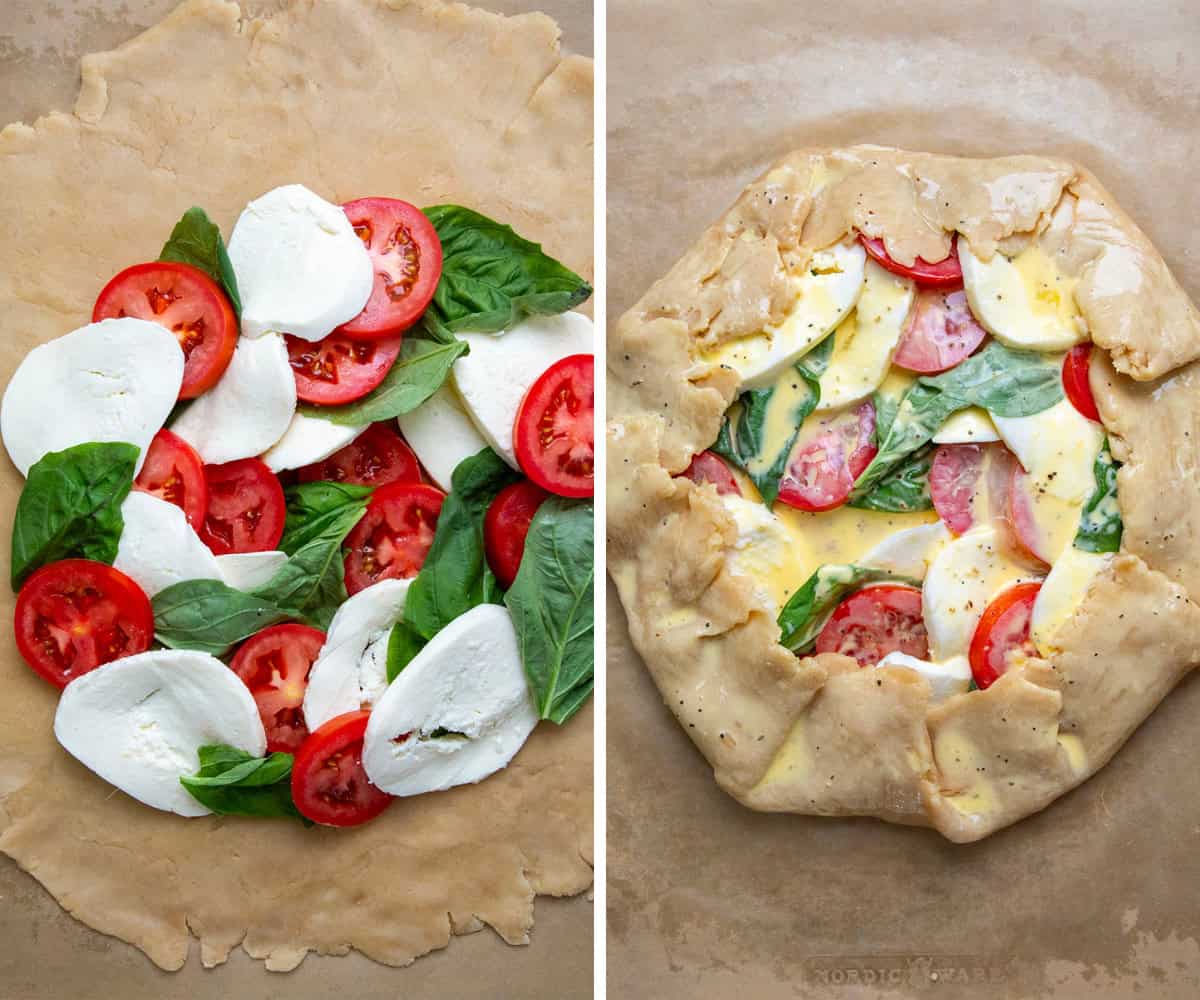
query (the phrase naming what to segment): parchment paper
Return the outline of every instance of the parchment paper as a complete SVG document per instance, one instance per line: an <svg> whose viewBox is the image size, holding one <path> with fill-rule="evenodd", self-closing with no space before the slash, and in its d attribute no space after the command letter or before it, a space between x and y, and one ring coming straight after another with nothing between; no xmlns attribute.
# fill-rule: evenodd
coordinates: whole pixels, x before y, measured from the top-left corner
<svg viewBox="0 0 1200 1000"><path fill-rule="evenodd" d="M609 586L608 766L609 986L610 996L701 997L1128 997L1194 998L1200 988L1200 911L1197 907L1200 783L1192 766L1200 684L1185 681L1100 774L1044 812L974 846L952 846L933 833L874 822L756 814L725 796L661 699L631 647L614 587ZM951 2L887 6L870 0L688 3L610 0L608 18L608 312L615 320L770 161L796 147L876 142L910 149L981 155L1034 152L1073 157L1093 169L1152 238L1192 297L1200 297L1200 257L1193 248L1193 194L1200 186L1195 127L1200 119L1200 70L1192 58L1200 33L1195 5L1181 2L1138 6L1109 2L1014 5Z"/></svg>
<svg viewBox="0 0 1200 1000"><path fill-rule="evenodd" d="M183 973L172 979L127 945L80 925L5 857L0 872L0 998L329 995L331 982L350 996L587 996L591 994L591 906L583 899L539 903L534 949L511 949L495 934L477 934L401 973L355 954L307 963L285 980L274 981L239 949L228 966L205 972L199 960L220 961L242 919L249 949L276 967L290 966L306 944L340 953L351 945L395 964L491 922L510 943L525 939L535 892L578 893L590 880L591 710L560 731L539 731L499 782L398 805L377 825L340 839L302 842L298 830L236 820L202 820L204 831L140 807L86 773L54 746L49 727L55 697L8 652L0 660L3 763L0 774L4 844L91 924L135 938L163 966L177 966L189 950L188 931L205 940ZM81 131L69 117L41 124L42 138L21 133L4 153L21 157L43 142L46 156L28 160L22 208L12 179L0 188L6 242L3 382L30 345L82 323L103 272L152 256L184 206L198 200L228 229L239 202L277 183L298 179L334 200L369 188L418 200L457 199L508 219L576 268L591 272L590 65L578 59L559 62L552 23L537 17L514 23L463 21L458 10L422 15L417 3L393 15L371 0L294 3L289 16L264 32L246 21L234 35L216 23L186 32L173 54L169 27L131 53L94 63ZM79 71L65 68L74 54L131 37L175 5L162 0L57 8L23 1L0 10L0 122L72 104ZM275 90L257 130L241 138L222 133L236 115L230 105ZM562 1L577 48L590 49L590 4ZM421 72L438 35L435 18L446 28L437 100ZM10 522L20 479L11 467L0 473L0 517ZM55 279L41 282L12 255L14 246L40 257ZM41 786L71 810L31 808L30 791ZM337 44L335 38L373 78L350 81ZM406 63L380 73L403 42L412 48ZM278 0L246 4L246 15L287 8ZM91 879L63 878L79 862L95 869ZM239 57L255 63L258 71L240 79ZM525 5L504 0L490 5L516 13ZM53 221L32 232L38 213ZM135 828L145 843L122 837ZM164 86L156 71L181 85Z"/></svg>

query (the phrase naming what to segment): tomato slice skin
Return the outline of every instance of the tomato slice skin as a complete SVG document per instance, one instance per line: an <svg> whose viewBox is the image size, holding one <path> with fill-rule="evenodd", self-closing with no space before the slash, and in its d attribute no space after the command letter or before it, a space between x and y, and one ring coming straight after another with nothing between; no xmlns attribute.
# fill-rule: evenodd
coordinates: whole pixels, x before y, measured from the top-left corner
<svg viewBox="0 0 1200 1000"><path fill-rule="evenodd" d="M1066 396L1079 413L1091 420L1100 422L1100 415L1091 389L1089 376L1092 346L1089 342L1075 346L1069 351L1064 359L1062 370L1062 380Z"/></svg>
<svg viewBox="0 0 1200 1000"><path fill-rule="evenodd" d="M929 475L930 493L937 515L955 535L962 535L972 527L974 520L972 504L983 469L984 456L983 447L975 444L944 444L937 446Z"/></svg>
<svg viewBox="0 0 1200 1000"><path fill-rule="evenodd" d="M192 399L213 387L224 372L233 354L240 331L231 303L216 282L197 268L178 262L154 261L129 267L117 274L102 289L93 308L93 321L129 316L157 323L174 332L185 354L185 365L179 399Z"/></svg>
<svg viewBox="0 0 1200 1000"><path fill-rule="evenodd" d="M928 639L922 616L921 592L918 588L896 584L882 584L864 588L850 595L839 604L816 639L816 653L839 653L855 658L861 667L873 666L888 653L898 651L924 659L928 657Z"/></svg>
<svg viewBox="0 0 1200 1000"><path fill-rule="evenodd" d="M82 559L67 559L41 567L26 580L18 595L14 615L14 629L18 651L31 668L56 687L64 688L70 681L109 661L147 651L154 637L153 611L148 597L129 576L103 563Z"/></svg>
<svg viewBox="0 0 1200 1000"><path fill-rule="evenodd" d="M594 355L578 354L561 359L544 372L530 387L518 408L513 431L514 449L518 463L528 477L549 492L563 497L580 498L594 496Z"/></svg>
<svg viewBox="0 0 1200 1000"><path fill-rule="evenodd" d="M189 524L198 532L202 527L208 510L209 492L202 459L188 443L164 427L153 438L148 448L145 460L133 488L156 496L181 508Z"/></svg>
<svg viewBox="0 0 1200 1000"><path fill-rule="evenodd" d="M984 691L1007 670L1007 659L1012 650L1023 648L1032 655L1037 655L1030 636L1032 611L1041 583L1019 583L1002 591L986 608L973 634L969 650L969 661L977 687Z"/></svg>
<svg viewBox="0 0 1200 1000"><path fill-rule="evenodd" d="M309 735L302 709L309 673L326 639L325 632L298 623L285 623L264 629L245 641L238 649L229 665L248 687L256 702L266 732L268 752L295 752Z"/></svg>
<svg viewBox="0 0 1200 1000"><path fill-rule="evenodd" d="M941 261L932 263L926 261L922 258L916 258L912 266L902 264L889 256L883 239L869 237L860 233L859 238L868 254L887 270L895 274L909 278L921 285L929 287L951 287L962 283L962 271L957 252L957 234L953 238L949 255Z"/></svg>
<svg viewBox="0 0 1200 1000"><path fill-rule="evenodd" d="M724 460L713 451L707 450L696 454L682 476L697 484L712 483L719 495L741 495L741 490L732 472Z"/></svg>
<svg viewBox="0 0 1200 1000"><path fill-rule="evenodd" d="M393 802L394 798L370 783L361 761L364 736L370 712L355 711L338 716L322 725L306 739L295 754L291 779L293 799L300 813L317 824L340 827L356 826L375 818Z"/></svg>
<svg viewBox="0 0 1200 1000"><path fill-rule="evenodd" d="M410 578L418 573L432 545L437 521L445 495L435 487L419 483L393 483L376 490L361 519L345 540L344 579L348 594L352 595L383 579Z"/></svg>
<svg viewBox="0 0 1200 1000"><path fill-rule="evenodd" d="M532 481L524 480L506 487L498 493L485 514L484 523L485 550L489 565L501 586L506 590L511 587L519 569L531 521L541 504L550 494Z"/></svg>
<svg viewBox="0 0 1200 1000"><path fill-rule="evenodd" d="M411 327L427 308L436 290L442 271L443 255L441 243L433 223L415 206L399 199L368 197L345 203L342 208L367 249L376 273L371 295L362 312L335 332L357 339L372 340L392 337Z"/></svg>
<svg viewBox="0 0 1200 1000"><path fill-rule="evenodd" d="M361 398L374 389L385 379L400 351L403 337L397 336L371 340L353 339L347 335L334 332L316 344L291 336L285 338L299 400L324 405L338 405Z"/></svg>
<svg viewBox="0 0 1200 1000"><path fill-rule="evenodd" d="M265 463L255 457L217 465L206 465L204 469L209 491L209 507L200 537L215 555L274 550L282 537L286 516L286 504L281 483Z"/></svg>
<svg viewBox="0 0 1200 1000"><path fill-rule="evenodd" d="M388 423L375 423L347 446L320 462L301 468L297 474L300 482L328 481L367 486L381 486L397 482L421 482L421 474L419 462L410 447Z"/></svg>
<svg viewBox="0 0 1200 1000"><path fill-rule="evenodd" d="M874 439L876 421L874 405L868 401L859 405L852 413L838 418L815 438L799 444L789 458L788 468L780 484L778 499L789 506L807 512L827 511L843 505L849 498L854 483L878 452Z"/></svg>
<svg viewBox="0 0 1200 1000"><path fill-rule="evenodd" d="M918 292L893 360L897 366L922 374L932 374L950 369L970 356L983 342L987 334L970 311L965 292L959 288L955 290L922 290Z"/></svg>

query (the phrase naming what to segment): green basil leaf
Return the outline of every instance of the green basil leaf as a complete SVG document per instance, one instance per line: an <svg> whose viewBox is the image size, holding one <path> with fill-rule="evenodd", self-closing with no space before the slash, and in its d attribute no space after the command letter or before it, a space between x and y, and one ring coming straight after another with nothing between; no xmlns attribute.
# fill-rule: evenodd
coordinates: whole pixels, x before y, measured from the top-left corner
<svg viewBox="0 0 1200 1000"><path fill-rule="evenodd" d="M303 819L292 800L290 778L293 765L293 755L285 753L273 753L263 758L256 758L237 748L224 745L201 746L199 753L201 766L196 775L180 777L181 785L198 801L217 814L259 817L289 817Z"/></svg>
<svg viewBox="0 0 1200 1000"><path fill-rule="evenodd" d="M483 534L483 520L488 507L499 491L521 478L490 448L459 462L452 475L452 487L441 508L432 546L420 571L408 591L405 602L405 622L419 635L428 641L449 622L471 608L498 599L498 588L485 557Z"/></svg>
<svg viewBox="0 0 1200 1000"><path fill-rule="evenodd" d="M291 555L323 533L331 519L336 519L345 509L357 506L364 508L373 492L373 487L327 481L318 481L288 486L285 490L287 509L284 531L279 544L281 550Z"/></svg>
<svg viewBox="0 0 1200 1000"><path fill-rule="evenodd" d="M31 467L16 508L12 539L11 582L15 592L32 572L49 563L74 556L111 564L116 556L123 525L121 505L130 491L139 448L131 444L115 442L111 443L86 443L46 455Z"/></svg>
<svg viewBox="0 0 1200 1000"><path fill-rule="evenodd" d="M186 211L174 228L160 255L159 260L186 263L203 271L222 287L230 301L236 315L240 320L242 307L235 273L219 229L209 218L202 208L192 207Z"/></svg>
<svg viewBox="0 0 1200 1000"><path fill-rule="evenodd" d="M526 316L562 313L587 300L593 288L579 276L543 252L540 246L519 236L510 228L462 206L440 205L423 210L437 230L443 250L443 271L429 310L450 331L496 332L510 328Z"/></svg>
<svg viewBox="0 0 1200 1000"><path fill-rule="evenodd" d="M387 679L390 684L425 645L425 640L419 633L405 622L401 621L395 624L389 637L387 656Z"/></svg>
<svg viewBox="0 0 1200 1000"><path fill-rule="evenodd" d="M952 395L966 404L980 406L1001 417L1020 417L1029 416L1049 408L1064 398L1060 366L1037 352L1013 350L992 339L981 351L940 375L921 377L919 383Z"/></svg>
<svg viewBox="0 0 1200 1000"><path fill-rule="evenodd" d="M872 401L875 412L875 443L877 447L881 447L894 421L903 397L902 395L895 395L878 390L872 395Z"/></svg>
<svg viewBox="0 0 1200 1000"><path fill-rule="evenodd" d="M779 614L778 621L782 631L781 643L797 654L806 653L815 641L829 616L842 599L865 584L887 580L916 584L916 582L880 569L849 564L827 564L819 567L791 597Z"/></svg>
<svg viewBox="0 0 1200 1000"><path fill-rule="evenodd" d="M928 445L908 456L890 470L869 493L850 501L848 505L856 508L899 513L932 510L933 506L929 486L929 474L934 457L935 447Z"/></svg>
<svg viewBox="0 0 1200 1000"><path fill-rule="evenodd" d="M835 333L831 333L813 347L799 360L797 364L815 378L819 379L828 369L835 345Z"/></svg>
<svg viewBox="0 0 1200 1000"><path fill-rule="evenodd" d="M855 503L868 496L903 463L912 455L926 445L948 417L969 404L936 388L918 382L912 386L903 398L876 455L856 481L850 500Z"/></svg>
<svg viewBox="0 0 1200 1000"><path fill-rule="evenodd" d="M204 651L219 657L229 651L231 647L262 629L291 617L288 613L263 598L236 590L217 580L188 580L174 584L155 595L151 602L154 613L156 639L167 647Z"/></svg>
<svg viewBox="0 0 1200 1000"><path fill-rule="evenodd" d="M540 716L561 725L582 706L592 692L594 671L593 641L594 631L593 589L594 585L594 512L592 503L550 497L540 506L531 523L518 574L505 599L516 629L522 661Z"/></svg>
<svg viewBox="0 0 1200 1000"><path fill-rule="evenodd" d="M1117 472L1120 466L1113 458L1106 438L1094 464L1096 487L1084 506L1076 536L1073 543L1075 547L1085 551L1097 553L1115 552L1119 550L1123 531L1123 522L1117 498Z"/></svg>

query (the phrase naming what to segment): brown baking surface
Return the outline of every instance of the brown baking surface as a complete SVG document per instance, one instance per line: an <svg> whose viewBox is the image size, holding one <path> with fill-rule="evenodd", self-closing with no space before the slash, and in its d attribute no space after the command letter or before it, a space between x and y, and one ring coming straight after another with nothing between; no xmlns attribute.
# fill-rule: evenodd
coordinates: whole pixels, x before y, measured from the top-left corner
<svg viewBox="0 0 1200 1000"><path fill-rule="evenodd" d="M1200 781L1193 766L1200 682L1185 680L1098 776L1047 810L976 845L952 846L930 831L892 827L873 821L756 814L725 796L667 708L629 643L624 617L612 584L608 587L608 983L613 997L895 998L1182 998L1200 995L1200 909L1197 905ZM608 313L615 321L772 160L795 148L873 142L911 149L984 156L1028 152L1070 157L1093 169L1151 238L1193 299L1200 299L1200 254L1193 249L1193 192L1199 189L1200 68L1192 58L1200 33L1193 3L1058 2L1022 5L951 2L888 7L873 0L685 3L666 0L610 0L608 18Z"/></svg>

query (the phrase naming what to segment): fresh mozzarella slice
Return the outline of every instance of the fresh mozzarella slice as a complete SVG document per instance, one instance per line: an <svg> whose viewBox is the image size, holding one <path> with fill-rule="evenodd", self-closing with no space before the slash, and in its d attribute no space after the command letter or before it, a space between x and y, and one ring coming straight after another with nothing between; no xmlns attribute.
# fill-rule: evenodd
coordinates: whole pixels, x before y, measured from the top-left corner
<svg viewBox="0 0 1200 1000"><path fill-rule="evenodd" d="M258 339L240 338L228 368L213 388L193 401L172 424L170 429L194 447L206 464L218 464L261 455L279 440L289 428L296 409L296 389L284 338L277 334L269 334Z"/></svg>
<svg viewBox="0 0 1200 1000"><path fill-rule="evenodd" d="M966 692L969 688L972 677L972 673L966 656L956 656L942 662L933 663L895 650L888 654L878 662L877 667L904 667L915 671L929 682L931 689L931 702L940 702L953 695Z"/></svg>
<svg viewBox="0 0 1200 1000"><path fill-rule="evenodd" d="M922 580L926 577L929 567L943 547L953 537L943 522L939 521L901 530L889 536L858 559L858 564L880 569L917 580Z"/></svg>
<svg viewBox="0 0 1200 1000"><path fill-rule="evenodd" d="M1043 351L1063 351L1087 338L1087 327L1074 299L1075 280L1061 273L1050 256L1036 243L1011 260L998 251L986 262L975 256L964 240L958 243L965 289L972 312L982 326L1008 346Z"/></svg>
<svg viewBox="0 0 1200 1000"><path fill-rule="evenodd" d="M453 368L454 381L466 410L487 442L512 468L520 470L512 447L513 426L520 403L532 383L553 364L566 356L594 352L593 322L581 313L568 312L554 316L529 317L507 332L500 334L467 333L458 335L469 345L469 353L455 361Z"/></svg>
<svg viewBox="0 0 1200 1000"><path fill-rule="evenodd" d="M986 607L999 592L1012 584L1035 578L1027 569L1008 558L996 528L989 524L973 529L944 545L933 561L925 578L922 593L923 618L928 634L932 661L943 662L955 656L967 654L972 636Z"/></svg>
<svg viewBox="0 0 1200 1000"><path fill-rule="evenodd" d="M369 425L345 426L317 417L311 417L296 411L283 436L261 456L271 470L277 473L289 469L296 469L325 459L350 443L366 430Z"/></svg>
<svg viewBox="0 0 1200 1000"><path fill-rule="evenodd" d="M871 260L867 260L861 295L855 308L836 329L833 352L827 369L820 379L821 392L817 410L835 409L855 403L869 396L885 379L895 350L902 334L914 297L915 286L912 281L890 273Z"/></svg>
<svg viewBox="0 0 1200 1000"><path fill-rule="evenodd" d="M386 646L392 627L401 620L410 579L388 579L375 584L354 595L341 605L330 624L325 643L311 669L303 705L306 724L311 731L338 715L374 704L386 687ZM381 639L383 643L382 653L376 646ZM380 654L383 666L380 671Z"/></svg>
<svg viewBox="0 0 1200 1000"><path fill-rule="evenodd" d="M704 354L704 360L733 368L742 377L744 389L769 386L785 370L838 326L855 306L863 288L866 259L865 251L857 239L837 244L814 254L808 268L791 279L795 297L794 305L780 323L756 334L723 344Z"/></svg>
<svg viewBox="0 0 1200 1000"><path fill-rule="evenodd" d="M1052 407L1027 417L1009 418L991 415L998 433L1029 475L1034 489L1071 503L1083 503L1095 489L1094 462L1102 446L1105 434L1102 424L1083 417L1068 400L1064 399Z"/></svg>
<svg viewBox="0 0 1200 1000"><path fill-rule="evenodd" d="M368 778L380 789L397 796L415 795L482 780L508 764L536 726L539 719L527 686L514 628L506 608L487 603L474 608L447 624L409 663L374 706L365 732L362 759Z"/></svg>
<svg viewBox="0 0 1200 1000"><path fill-rule="evenodd" d="M936 444L979 444L1000 441L1000 435L987 411L978 407L969 407L954 414L946 420L931 439Z"/></svg>
<svg viewBox="0 0 1200 1000"><path fill-rule="evenodd" d="M265 551L219 555L215 557L218 570L221 578L229 587L246 592L250 592L266 585L279 569L286 564L288 557L284 551Z"/></svg>
<svg viewBox="0 0 1200 1000"><path fill-rule="evenodd" d="M194 579L221 579L221 574L215 557L187 521L183 510L174 504L144 492L132 491L120 507L124 524L113 566L133 579L149 597L176 583Z"/></svg>
<svg viewBox="0 0 1200 1000"><path fill-rule="evenodd" d="M265 753L266 739L257 706L247 686L219 660L205 653L180 650L156 650L113 661L74 679L62 693L54 721L55 736L67 751L105 780L146 805L187 816L198 816L210 813L181 786L179 778L197 772L199 747L224 743L260 757Z"/></svg>
<svg viewBox="0 0 1200 1000"><path fill-rule="evenodd" d="M728 560L730 570L756 580L761 598L775 606L779 605L784 593L788 593L804 581L795 579L793 569L796 544L785 522L759 501L730 494L720 496L722 502L733 518L738 533Z"/></svg>
<svg viewBox="0 0 1200 1000"><path fill-rule="evenodd" d="M184 355L173 333L160 325L135 318L118 318L90 324L33 349L16 369L0 404L0 431L11 459L23 475L44 455L87 442L127 442L142 449L135 466L139 471L150 441L163 425L175 403L182 381Z"/></svg>
<svg viewBox="0 0 1200 1000"><path fill-rule="evenodd" d="M1048 574L1034 602L1031 618L1031 636L1040 653L1048 656L1058 651L1050 641L1057 631L1075 612L1092 582L1112 561L1113 553L1092 553L1070 546L1064 550Z"/></svg>
<svg viewBox="0 0 1200 1000"><path fill-rule="evenodd" d="M257 338L266 333L290 334L308 341L318 341L362 311L371 293L374 277L370 256L342 209L299 184L276 188L247 205L232 231L228 248L242 302L241 330L246 337Z"/></svg>
<svg viewBox="0 0 1200 1000"><path fill-rule="evenodd" d="M452 385L446 383L417 408L397 418L399 429L429 475L440 488L448 492L451 488L452 473L460 462L489 446L463 407Z"/></svg>

